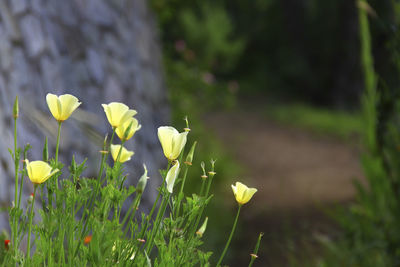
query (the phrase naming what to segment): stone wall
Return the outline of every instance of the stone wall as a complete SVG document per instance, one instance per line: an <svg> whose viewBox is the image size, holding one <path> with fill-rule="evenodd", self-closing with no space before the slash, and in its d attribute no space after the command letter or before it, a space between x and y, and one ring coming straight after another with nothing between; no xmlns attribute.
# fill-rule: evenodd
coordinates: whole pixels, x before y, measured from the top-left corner
<svg viewBox="0 0 400 267"><path fill-rule="evenodd" d="M151 170L147 197L161 181L157 170L164 162L156 132L157 127L167 122L169 112L165 88L162 75L160 49L153 15L149 10L146 0L0 0L0 137L0 202L2 207L9 206L14 195L13 172L13 164L7 149L13 147L13 133L12 106L15 96L19 95L21 108L18 135L20 147L29 142L33 147L29 154L29 160L41 159L44 137L48 136L53 157L56 138L56 123L47 108L45 97L49 91L55 94L70 93L78 97L83 103L74 116L63 124L60 158L63 163L69 164L73 153L79 162L87 157L90 165L97 168L100 158L99 152L104 134L111 131L104 114L101 104L120 100L139 112L137 116L143 128L135 135L134 140L127 141L127 148L136 151L133 159L127 166L129 183L135 184L142 170L142 162ZM3 213L0 217L0 230L8 226L7 218ZM27 180L24 199L31 191L30 184ZM95 175L93 167L84 173L88 176Z"/></svg>

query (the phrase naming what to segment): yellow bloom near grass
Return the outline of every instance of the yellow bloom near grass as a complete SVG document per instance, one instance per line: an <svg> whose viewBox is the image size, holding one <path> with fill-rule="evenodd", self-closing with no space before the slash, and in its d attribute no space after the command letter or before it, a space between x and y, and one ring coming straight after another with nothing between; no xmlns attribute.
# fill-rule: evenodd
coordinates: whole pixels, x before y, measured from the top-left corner
<svg viewBox="0 0 400 267"><path fill-rule="evenodd" d="M183 149L185 145L187 140L187 136L188 132L184 132L180 133L174 128L169 126L163 126L158 128L158 136L163 149L164 154L166 158L170 160L174 160L177 159Z"/></svg>
<svg viewBox="0 0 400 267"><path fill-rule="evenodd" d="M33 184L38 185L43 183L47 180L54 174L60 170L56 169L52 170L51 166L45 162L43 161L34 161L30 162L26 159L26 167L28 174L29 179L30 179Z"/></svg>
<svg viewBox="0 0 400 267"><path fill-rule="evenodd" d="M119 159L118 161L122 163L123 163L130 160L132 155L134 155L134 152L132 151L127 150L125 147L122 147L122 148ZM111 153L114 160L115 161L117 160L121 147L121 145L111 145Z"/></svg>
<svg viewBox="0 0 400 267"><path fill-rule="evenodd" d="M57 121L62 122L68 119L70 116L75 110L77 108L81 105L81 103L75 96L68 94L57 96L53 94L49 93L46 97L46 101L51 112L53 116Z"/></svg>
<svg viewBox="0 0 400 267"><path fill-rule="evenodd" d="M126 141L130 139L135 133L137 131L141 128L141 126L136 119L132 117L126 121L121 125L116 128L116 133L120 139L122 141ZM126 137L125 134L125 133L128 129L129 127L129 132L126 133Z"/></svg>
<svg viewBox="0 0 400 267"><path fill-rule="evenodd" d="M128 106L122 103L116 102L112 102L109 104L102 104L103 109L110 124L113 128L119 127L123 125L124 123L138 113L134 110L130 110Z"/></svg>
<svg viewBox="0 0 400 267"><path fill-rule="evenodd" d="M241 205L245 204L250 201L250 200L252 197L257 191L257 189L253 188L249 188L245 185L237 181L235 185L231 185L233 192L237 202Z"/></svg>

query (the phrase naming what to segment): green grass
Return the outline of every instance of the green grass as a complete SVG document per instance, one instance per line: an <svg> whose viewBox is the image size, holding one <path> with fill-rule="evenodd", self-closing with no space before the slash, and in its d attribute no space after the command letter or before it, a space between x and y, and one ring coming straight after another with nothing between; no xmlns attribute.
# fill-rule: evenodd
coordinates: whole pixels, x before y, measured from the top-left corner
<svg viewBox="0 0 400 267"><path fill-rule="evenodd" d="M265 115L269 118L283 124L291 125L296 127L303 128L317 134L332 136L344 140L349 140L349 137L360 136L363 131L362 129L363 125L363 120L360 112L354 112L352 113L344 111L313 107L305 104L291 104L287 105L281 105L271 106L265 111Z"/></svg>

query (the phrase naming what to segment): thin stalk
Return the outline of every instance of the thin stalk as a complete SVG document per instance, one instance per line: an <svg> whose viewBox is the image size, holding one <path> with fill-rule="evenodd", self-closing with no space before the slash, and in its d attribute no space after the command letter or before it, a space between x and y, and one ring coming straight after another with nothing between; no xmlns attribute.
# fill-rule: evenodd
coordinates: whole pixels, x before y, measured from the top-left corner
<svg viewBox="0 0 400 267"><path fill-rule="evenodd" d="M241 206L239 203L238 209L234 223L229 237L224 249L220 257L216 266L219 267L224 257L229 246L235 230L239 216L242 204Z"/></svg>
<svg viewBox="0 0 400 267"><path fill-rule="evenodd" d="M34 206L36 196L37 186L38 185L34 185L34 196L32 202L30 213L29 220L28 241L27 239L27 258L30 259L30 249L31 243L30 241L31 237L31 233L32 221Z"/></svg>
<svg viewBox="0 0 400 267"><path fill-rule="evenodd" d="M135 198L133 202L133 206L132 204L131 207L125 215L122 222L122 226L126 224L127 219L135 215L136 210L141 197L142 193L138 193ZM132 216L129 214L132 212L133 210L133 212Z"/></svg>
<svg viewBox="0 0 400 267"><path fill-rule="evenodd" d="M92 210L93 205L94 201L94 197L96 196L99 189L101 185L101 178L103 171L105 162L106 162L108 158L108 154L109 154L111 149L110 149L115 133L115 127L113 127L113 131L110 142L108 148L108 153L104 154L102 154L102 157L100 169L97 178L99 182L94 193L92 195L89 203L90 209L86 211ZM74 253L75 258L77 254L83 239L86 233L86 229L88 224L90 215L92 213L88 213L87 216L79 241ZM84 208L84 212L81 219L81 222L83 222L86 213Z"/></svg>
<svg viewBox="0 0 400 267"><path fill-rule="evenodd" d="M61 127L62 123L60 120L58 123L58 128L57 139L55 157L56 165L58 162L58 157L59 147L60 139Z"/></svg>
<svg viewBox="0 0 400 267"><path fill-rule="evenodd" d="M202 182L201 189L199 195L202 196L203 196L205 185L206 178L202 178Z"/></svg>
<svg viewBox="0 0 400 267"><path fill-rule="evenodd" d="M196 221L190 232L190 236L193 236L195 232L198 227L203 213L205 208L205 206L203 205L198 216L197 215ZM209 196L209 193L211 186L213 180L214 174L210 174L208 180L209 178L208 182L205 194L204 193L204 197L206 200Z"/></svg>
<svg viewBox="0 0 400 267"><path fill-rule="evenodd" d="M252 267L253 264L255 260L258 256L257 255L259 248L261 240L264 234L265 233L260 233L255 247L252 254L250 255L251 257L250 263L249 263L248 267Z"/></svg>
<svg viewBox="0 0 400 267"><path fill-rule="evenodd" d="M158 229L164 215L170 195L171 195L168 191L166 195L163 199L162 205L160 208L156 218L155 224L153 227L150 238L149 242L147 244L147 248L146 250L147 254L150 254L153 247L153 241L157 232L160 229Z"/></svg>
<svg viewBox="0 0 400 267"><path fill-rule="evenodd" d="M14 155L15 175L15 191L14 208L19 209L18 202L18 179L19 159L19 154L17 150L17 118L15 115L14 120ZM16 253L17 246L16 248L17 241L18 231L18 220L14 212L13 225L13 244L15 253Z"/></svg>
<svg viewBox="0 0 400 267"><path fill-rule="evenodd" d="M180 190L180 193L178 195L178 199L182 194L183 196L183 191L187 175L189 167L189 165L187 164L185 164L185 168L182 182ZM181 204L181 200L179 200L176 213L176 217L178 217L180 212ZM173 213L174 215L174 212Z"/></svg>
<svg viewBox="0 0 400 267"><path fill-rule="evenodd" d="M144 225L142 228L140 233L139 234L139 239L143 239L148 226L150 220L154 212L158 202L161 195L161 191L163 190L165 183L165 178L163 175L163 181L160 187L158 194L150 212L146 218L146 220ZM136 250L134 251L135 255L136 255L143 246L139 245L141 246L137 246ZM167 171L169 170L171 163L170 159L168 162ZM137 257L135 257L132 262L132 266L134 262Z"/></svg>

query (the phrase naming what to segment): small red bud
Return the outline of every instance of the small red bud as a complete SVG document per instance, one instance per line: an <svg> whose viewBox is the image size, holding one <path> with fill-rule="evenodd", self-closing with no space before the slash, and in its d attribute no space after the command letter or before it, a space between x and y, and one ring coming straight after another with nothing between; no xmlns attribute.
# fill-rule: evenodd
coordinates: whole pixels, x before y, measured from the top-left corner
<svg viewBox="0 0 400 267"><path fill-rule="evenodd" d="M4 249L9 250L9 245L11 241L10 240L6 240L4 241L5 247L6 248Z"/></svg>

